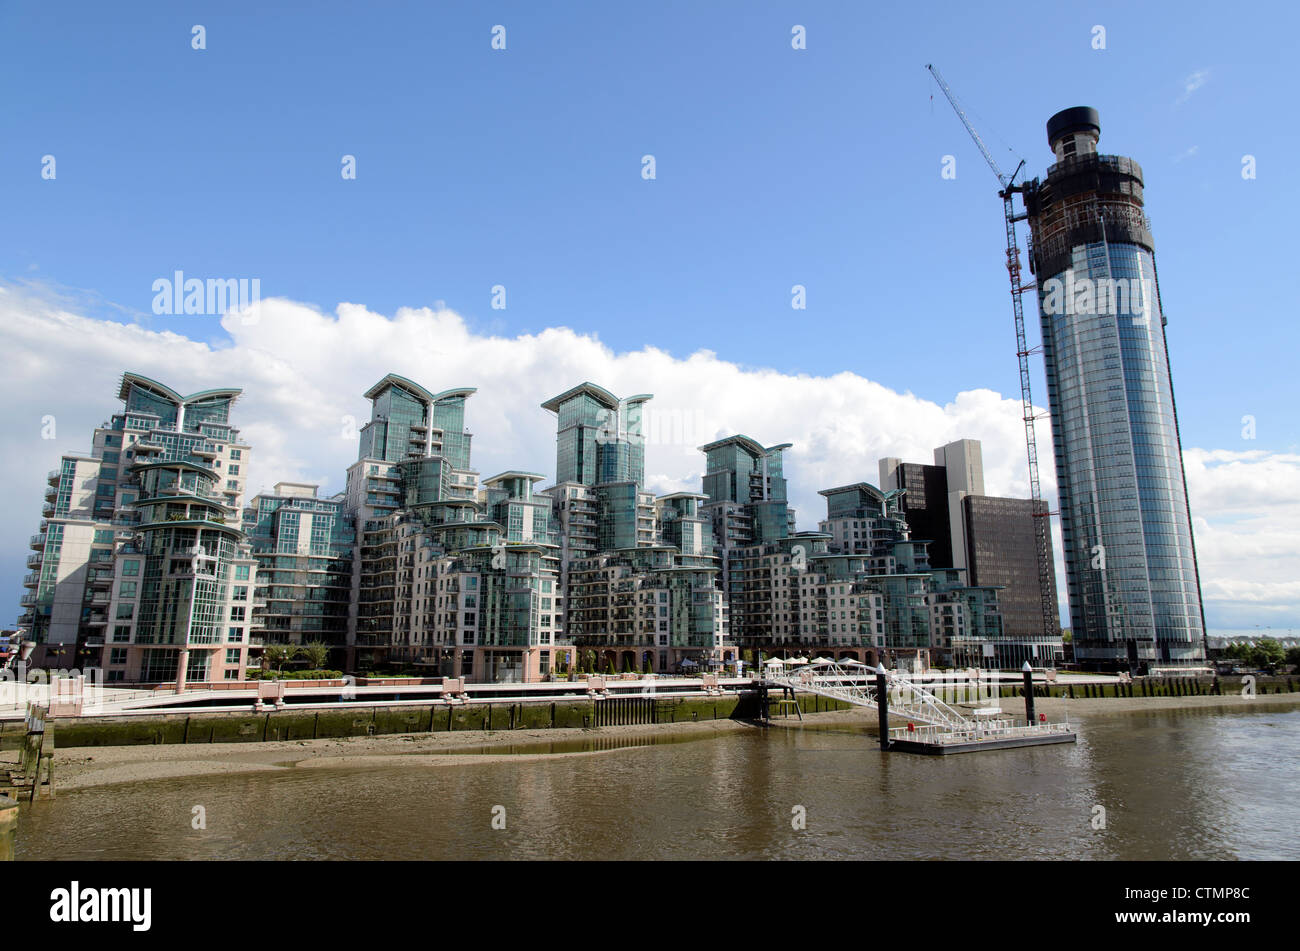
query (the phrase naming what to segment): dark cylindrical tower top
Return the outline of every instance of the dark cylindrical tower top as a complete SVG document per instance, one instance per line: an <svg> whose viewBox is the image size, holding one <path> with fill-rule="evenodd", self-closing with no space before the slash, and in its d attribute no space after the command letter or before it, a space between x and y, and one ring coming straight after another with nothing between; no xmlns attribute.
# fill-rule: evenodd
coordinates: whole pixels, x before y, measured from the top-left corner
<svg viewBox="0 0 1300 951"><path fill-rule="evenodd" d="M1094 141L1100 137L1099 111L1090 107L1079 106L1063 110L1052 116L1047 123L1047 135L1049 144L1055 151L1058 140L1070 135L1081 132L1090 133Z"/></svg>

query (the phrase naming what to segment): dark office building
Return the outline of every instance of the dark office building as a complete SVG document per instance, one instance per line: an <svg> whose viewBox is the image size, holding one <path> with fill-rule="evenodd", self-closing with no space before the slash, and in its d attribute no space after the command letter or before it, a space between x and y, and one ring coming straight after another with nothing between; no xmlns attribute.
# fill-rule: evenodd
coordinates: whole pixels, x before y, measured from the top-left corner
<svg viewBox="0 0 1300 951"><path fill-rule="evenodd" d="M949 516L947 471L944 466L898 462L896 466L896 474L888 487L906 490L902 502L903 514L913 539L930 541L929 554L931 568L946 569L954 568Z"/></svg>
<svg viewBox="0 0 1300 951"><path fill-rule="evenodd" d="M967 496L962 501L966 529L969 584L975 586L999 586L998 600L1003 618L1003 631L1006 636L1022 638L1046 635L1046 640L1059 644L1060 628L1054 616L1052 630L1044 632L1038 563L1036 529L1031 499ZM1049 579L1051 602L1056 603L1055 577ZM1040 502L1039 511L1046 512L1046 505Z"/></svg>

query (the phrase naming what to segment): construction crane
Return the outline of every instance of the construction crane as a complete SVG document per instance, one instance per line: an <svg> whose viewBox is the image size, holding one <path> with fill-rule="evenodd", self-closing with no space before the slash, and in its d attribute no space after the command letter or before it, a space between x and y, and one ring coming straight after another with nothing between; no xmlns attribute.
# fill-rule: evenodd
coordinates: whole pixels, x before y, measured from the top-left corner
<svg viewBox="0 0 1300 951"><path fill-rule="evenodd" d="M1013 195L1024 192L1024 185L1015 185L1015 180L1024 166L1023 158L1009 177L1002 171L950 88L933 65L927 64L927 68L948 100L999 182L999 197L1003 200L1006 235L1006 267L1009 275L1013 308L1031 496L1037 546L1040 598L1045 636L1051 636L1058 628L1058 608L1051 595L1054 570L1050 537L1050 513L1042 500L1035 427L1036 417L1032 399L1029 357L1033 351L1027 346L1022 295L1036 286L1033 282L1026 284L1022 281L1021 262L1016 227L1017 222L1026 218L1025 214L1015 214ZM1032 233L1027 238L1027 253L1032 255Z"/></svg>

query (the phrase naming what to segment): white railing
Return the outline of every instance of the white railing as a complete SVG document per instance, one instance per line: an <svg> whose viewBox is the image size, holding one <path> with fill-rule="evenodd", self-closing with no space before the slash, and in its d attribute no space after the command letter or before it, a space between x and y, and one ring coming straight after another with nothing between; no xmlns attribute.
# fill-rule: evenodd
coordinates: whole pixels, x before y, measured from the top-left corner
<svg viewBox="0 0 1300 951"><path fill-rule="evenodd" d="M796 672L768 675L767 679L774 684L838 699L857 706L878 707L875 682L876 673L867 667L849 668L830 662L802 666ZM977 728L976 724L903 675L886 671L886 679L890 694L887 701L890 712L952 731L963 731Z"/></svg>
<svg viewBox="0 0 1300 951"><path fill-rule="evenodd" d="M1020 737L1065 734L1072 732L1067 724L1061 723L1028 724L1021 721L997 721L989 724L982 724L970 730L950 731L934 725L915 726L911 728L890 728L890 738L896 740L911 740L943 745Z"/></svg>

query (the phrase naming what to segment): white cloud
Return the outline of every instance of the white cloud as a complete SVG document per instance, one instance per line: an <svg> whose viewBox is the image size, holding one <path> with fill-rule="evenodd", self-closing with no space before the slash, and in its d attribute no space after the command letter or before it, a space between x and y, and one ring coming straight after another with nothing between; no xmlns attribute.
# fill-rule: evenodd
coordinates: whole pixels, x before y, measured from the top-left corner
<svg viewBox="0 0 1300 951"><path fill-rule="evenodd" d="M1183 454L1194 519L1194 529L1202 580L1202 592L1210 627L1236 628L1264 624L1296 626L1300 596L1300 453L1188 449Z"/></svg>
<svg viewBox="0 0 1300 951"><path fill-rule="evenodd" d="M1198 69L1190 74L1182 81L1183 91L1177 99L1178 105L1187 102L1193 94L1207 83L1210 76L1210 69Z"/></svg>
<svg viewBox="0 0 1300 951"><path fill-rule="evenodd" d="M345 302L331 315L282 298L261 301L255 322L229 314L221 323L232 340L216 346L134 325L90 319L38 294L0 286L0 337L10 366L0 385L8 412L0 462L0 484L13 503L0 516L0 530L10 542L0 563L15 598L24 550L19 543L35 529L46 472L64 450L88 450L91 430L120 407L115 398L120 373L131 368L186 393L219 385L244 388L233 419L252 445L249 495L280 480L320 482L326 495L342 490L345 467L357 457L356 430L370 415L362 392L388 372L400 373L435 391L456 386L478 387L467 408L475 465L485 476L512 467L554 475L555 419L538 404L586 379L622 395L654 393L647 415L647 482L655 492L699 488L704 459L697 447L723 435L742 432L768 445L790 441L786 471L801 528L814 528L826 509L818 489L857 481L878 482L877 461L882 455L929 463L934 447L961 437L982 440L987 492L996 495L1028 495L1020 402L988 390L962 391L944 405L892 390L852 372L816 377L739 366L705 350L680 359L653 347L616 354L595 337L560 327L515 337L476 333L451 310L403 309L391 318ZM1271 621L1300 605L1300 593L1284 584L1295 577L1300 539L1299 457L1256 452L1188 450L1188 469L1208 606L1234 612L1232 626L1253 612ZM1045 493L1055 494L1047 425L1039 431ZM57 440L41 440L41 419L48 414L57 420Z"/></svg>

